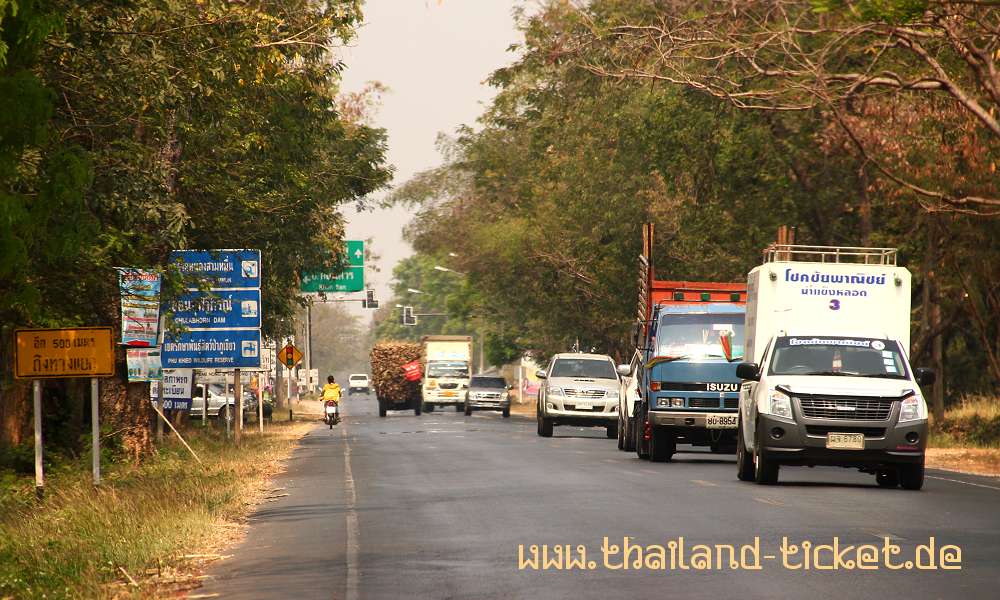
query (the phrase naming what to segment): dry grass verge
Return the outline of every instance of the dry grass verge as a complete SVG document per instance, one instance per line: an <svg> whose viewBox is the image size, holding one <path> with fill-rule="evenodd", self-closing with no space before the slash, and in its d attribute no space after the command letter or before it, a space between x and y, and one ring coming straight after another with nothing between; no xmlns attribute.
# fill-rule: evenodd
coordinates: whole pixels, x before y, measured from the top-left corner
<svg viewBox="0 0 1000 600"><path fill-rule="evenodd" d="M34 500L31 480L20 481L0 490L0 598L83 598L155 597L197 587L199 568L219 557L219 550L233 543L241 533L240 523L254 505L269 495L268 479L283 468L281 464L313 422L273 423L264 434L247 433L239 449L220 432L213 429L190 431L188 440L206 465L200 467L177 442L166 443L155 456L139 467L111 467L101 487L93 488L88 472L57 472L47 483L47 498L39 505Z"/></svg>

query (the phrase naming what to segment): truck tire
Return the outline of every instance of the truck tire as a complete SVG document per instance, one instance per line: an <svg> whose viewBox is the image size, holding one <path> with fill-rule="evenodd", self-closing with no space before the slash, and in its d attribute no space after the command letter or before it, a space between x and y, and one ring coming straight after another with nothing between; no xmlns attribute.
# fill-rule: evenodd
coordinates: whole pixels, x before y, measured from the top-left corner
<svg viewBox="0 0 1000 600"><path fill-rule="evenodd" d="M777 483L779 474L779 465L775 462L767 457L762 448L760 430L755 437L753 455L754 479L758 484L771 485Z"/></svg>
<svg viewBox="0 0 1000 600"><path fill-rule="evenodd" d="M380 398L378 400L379 417L386 417L387 411L384 400Z"/></svg>
<svg viewBox="0 0 1000 600"><path fill-rule="evenodd" d="M544 417L539 410L536 418L537 422L537 434L542 437L552 437L553 431L553 424L552 420Z"/></svg>
<svg viewBox="0 0 1000 600"><path fill-rule="evenodd" d="M465 416L471 416L472 414L472 409L471 405L467 402L466 401L464 408L464 412Z"/></svg>
<svg viewBox="0 0 1000 600"><path fill-rule="evenodd" d="M906 490L918 491L922 488L924 481L924 459L922 456L920 462L916 464L903 465L899 467L899 482L901 487Z"/></svg>
<svg viewBox="0 0 1000 600"><path fill-rule="evenodd" d="M626 417L625 422L625 432L624 437L625 445L624 450L628 452L634 451L636 447L636 431L637 427L636 422L637 421L635 417Z"/></svg>
<svg viewBox="0 0 1000 600"><path fill-rule="evenodd" d="M455 407L455 411L457 412L461 412L465 409L463 409L463 405L460 404L456 404Z"/></svg>
<svg viewBox="0 0 1000 600"><path fill-rule="evenodd" d="M635 409L637 415L636 419L635 444L635 451L638 458L643 459L649 459L648 443L644 440L647 421L646 410L639 404Z"/></svg>
<svg viewBox="0 0 1000 600"><path fill-rule="evenodd" d="M617 421L607 425L606 428L606 435L608 439L612 439L618 436L618 425Z"/></svg>
<svg viewBox="0 0 1000 600"><path fill-rule="evenodd" d="M669 462L676 450L676 441L673 432L664 428L653 427L649 447L649 457L652 462Z"/></svg>
<svg viewBox="0 0 1000 600"><path fill-rule="evenodd" d="M754 469L753 460L750 454L746 450L744 438L742 432L742 425L738 425L737 454L737 476L740 481L754 481Z"/></svg>
<svg viewBox="0 0 1000 600"><path fill-rule="evenodd" d="M879 470L876 474L876 482L879 487L886 488L896 488L899 484L899 475L898 471L890 468L891 469Z"/></svg>
<svg viewBox="0 0 1000 600"><path fill-rule="evenodd" d="M434 412L434 406L433 404L423 403L423 407L422 405L423 412L430 413Z"/></svg>

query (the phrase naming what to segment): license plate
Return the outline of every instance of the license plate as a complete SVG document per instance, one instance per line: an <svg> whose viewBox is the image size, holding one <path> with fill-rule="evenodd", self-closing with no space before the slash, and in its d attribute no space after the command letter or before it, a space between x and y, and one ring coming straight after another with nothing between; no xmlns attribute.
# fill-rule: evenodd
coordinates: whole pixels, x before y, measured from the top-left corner
<svg viewBox="0 0 1000 600"><path fill-rule="evenodd" d="M830 449L864 450L864 434L860 433L837 433L831 432L827 434L826 447Z"/></svg>
<svg viewBox="0 0 1000 600"><path fill-rule="evenodd" d="M710 414L706 416L706 428L711 429L735 429L738 425L738 414Z"/></svg>
<svg viewBox="0 0 1000 600"><path fill-rule="evenodd" d="M592 406L582 405L576 405L574 410L581 411L590 411L592 410Z"/></svg>

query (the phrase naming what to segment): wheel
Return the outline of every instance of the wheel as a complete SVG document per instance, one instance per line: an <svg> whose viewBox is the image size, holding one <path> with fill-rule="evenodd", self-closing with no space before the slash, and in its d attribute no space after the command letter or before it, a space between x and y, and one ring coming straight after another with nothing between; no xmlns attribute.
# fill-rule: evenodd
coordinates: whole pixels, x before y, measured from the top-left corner
<svg viewBox="0 0 1000 600"><path fill-rule="evenodd" d="M903 489L916 491L922 488L924 481L924 460L922 456L918 464L912 464L904 465L899 467L899 481L900 485Z"/></svg>
<svg viewBox="0 0 1000 600"><path fill-rule="evenodd" d="M742 427L740 424L738 428L737 453L737 475L739 480L744 481L754 481L754 471L753 460L749 453L747 452L742 432Z"/></svg>
<svg viewBox="0 0 1000 600"><path fill-rule="evenodd" d="M625 422L625 435L624 433L625 444L624 451L634 451L636 447L636 434L637 426L635 417L626 417Z"/></svg>
<svg viewBox="0 0 1000 600"><path fill-rule="evenodd" d="M626 429L623 423L621 414L619 414L618 421L617 434L618 444L617 446L619 450L625 450L625 439L624 441L625 429Z"/></svg>
<svg viewBox="0 0 1000 600"><path fill-rule="evenodd" d="M423 403L422 408L423 412L430 413L434 412L434 405L432 404Z"/></svg>
<svg viewBox="0 0 1000 600"><path fill-rule="evenodd" d="M464 408L464 412L465 416L471 416L472 412L472 408L470 404L466 401Z"/></svg>
<svg viewBox="0 0 1000 600"><path fill-rule="evenodd" d="M387 411L384 401L380 398L378 399L379 417L386 417Z"/></svg>
<svg viewBox="0 0 1000 600"><path fill-rule="evenodd" d="M553 433L553 424L552 420L544 417L539 410L536 417L537 423L537 434L542 437L551 437Z"/></svg>
<svg viewBox="0 0 1000 600"><path fill-rule="evenodd" d="M327 420L329 425L329 429L332 430L333 428L334 423L333 419L329 419L329 417Z"/></svg>
<svg viewBox="0 0 1000 600"><path fill-rule="evenodd" d="M618 436L618 422L607 424L606 429L606 435L608 439L612 439Z"/></svg>
<svg viewBox="0 0 1000 600"><path fill-rule="evenodd" d="M509 418L510 416L510 407L508 406L504 408L503 409L502 414L503 418Z"/></svg>
<svg viewBox="0 0 1000 600"><path fill-rule="evenodd" d="M456 404L455 407L455 411L458 412L462 412L463 410L463 405L459 404Z"/></svg>
<svg viewBox="0 0 1000 600"><path fill-rule="evenodd" d="M676 450L676 444L675 437L672 431L662 428L652 427L649 446L649 457L652 462L668 462L672 457Z"/></svg>
<svg viewBox="0 0 1000 600"><path fill-rule="evenodd" d="M649 442L645 438L648 427L648 418L645 409L640 405L635 408L636 412L637 410L635 440L635 451L639 459L649 459Z"/></svg>
<svg viewBox="0 0 1000 600"><path fill-rule="evenodd" d="M758 431L754 441L753 452L754 479L758 484L771 485L777 483L779 472L779 465L774 461L769 459L762 449L760 432Z"/></svg>
<svg viewBox="0 0 1000 600"><path fill-rule="evenodd" d="M876 474L876 482L879 487L888 488L896 488L899 484L899 475L898 471L891 469L879 470Z"/></svg>

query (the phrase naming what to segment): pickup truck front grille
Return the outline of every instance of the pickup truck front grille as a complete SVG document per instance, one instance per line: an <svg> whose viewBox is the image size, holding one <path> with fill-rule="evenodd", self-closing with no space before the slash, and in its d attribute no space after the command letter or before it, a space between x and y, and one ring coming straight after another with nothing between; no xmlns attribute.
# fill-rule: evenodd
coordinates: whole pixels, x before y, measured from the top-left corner
<svg viewBox="0 0 1000 600"><path fill-rule="evenodd" d="M606 394L606 390L596 389L583 389L565 388L565 393L566 397L585 399L595 399L604 398Z"/></svg>
<svg viewBox="0 0 1000 600"><path fill-rule="evenodd" d="M803 414L806 418L840 420L877 421L883 421L889 418L894 400L882 398L844 398L822 397L797 397Z"/></svg>
<svg viewBox="0 0 1000 600"><path fill-rule="evenodd" d="M454 389L458 388L459 383L439 383L438 386L441 389Z"/></svg>
<svg viewBox="0 0 1000 600"><path fill-rule="evenodd" d="M844 426L825 426L807 425L806 430L808 435L819 436L825 436L829 433L833 432L844 433L861 433L867 438L881 438L885 437L886 428L868 427Z"/></svg>

